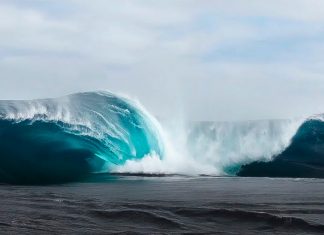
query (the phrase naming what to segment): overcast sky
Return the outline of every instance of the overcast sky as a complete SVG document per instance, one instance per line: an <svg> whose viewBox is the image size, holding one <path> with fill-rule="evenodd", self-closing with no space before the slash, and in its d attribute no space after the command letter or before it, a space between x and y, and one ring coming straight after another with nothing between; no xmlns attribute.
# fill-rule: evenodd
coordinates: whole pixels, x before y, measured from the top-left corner
<svg viewBox="0 0 324 235"><path fill-rule="evenodd" d="M53 97L79 91L98 90L108 90L136 97L155 115L166 117L182 111L188 119L209 120L230 120L292 117L324 112L324 1L316 0L175 0L0 0L0 99L19 99Z"/></svg>

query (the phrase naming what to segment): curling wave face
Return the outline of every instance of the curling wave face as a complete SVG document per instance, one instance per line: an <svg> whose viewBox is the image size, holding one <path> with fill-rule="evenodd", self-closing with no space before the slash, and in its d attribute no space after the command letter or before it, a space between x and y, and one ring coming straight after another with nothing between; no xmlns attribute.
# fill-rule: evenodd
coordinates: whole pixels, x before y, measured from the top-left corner
<svg viewBox="0 0 324 235"><path fill-rule="evenodd" d="M156 154L162 157L163 147L156 125L155 120L143 109L139 105L128 99L119 97L107 92L71 94L62 98L25 101L0 101L0 182L11 183L55 183L79 180L83 179L94 173L108 172L112 166L124 164L126 160L139 159L148 154Z"/></svg>

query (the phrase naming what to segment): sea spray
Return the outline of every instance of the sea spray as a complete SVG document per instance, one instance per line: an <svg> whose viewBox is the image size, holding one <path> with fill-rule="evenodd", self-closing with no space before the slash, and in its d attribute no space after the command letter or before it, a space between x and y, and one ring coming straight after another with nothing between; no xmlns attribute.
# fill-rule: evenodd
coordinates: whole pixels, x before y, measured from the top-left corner
<svg viewBox="0 0 324 235"><path fill-rule="evenodd" d="M125 173L164 174L209 175L221 176L228 175L235 175L240 169L241 165L257 161L270 161L287 148L300 125L303 123L304 119L300 118L299 119L283 120L268 120L254 121L232 122L189 122L185 123L178 119L169 122L164 120L162 123L162 135L165 145L165 154L162 158L155 154L146 155L143 159L127 160L124 165L119 165L112 169L114 172Z"/></svg>

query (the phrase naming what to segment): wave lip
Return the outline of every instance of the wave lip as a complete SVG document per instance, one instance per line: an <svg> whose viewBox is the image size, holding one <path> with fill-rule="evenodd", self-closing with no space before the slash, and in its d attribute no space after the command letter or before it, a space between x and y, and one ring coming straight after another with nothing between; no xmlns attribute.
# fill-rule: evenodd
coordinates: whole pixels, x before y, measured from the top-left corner
<svg viewBox="0 0 324 235"><path fill-rule="evenodd" d="M108 172L112 166L121 164L130 159L139 159L148 154L155 153L162 155L163 147L154 119L148 115L144 109L131 100L119 97L107 92L90 92L75 94L55 99L48 99L24 101L0 101L0 182L9 183L57 183L84 179L90 175L96 173Z"/></svg>

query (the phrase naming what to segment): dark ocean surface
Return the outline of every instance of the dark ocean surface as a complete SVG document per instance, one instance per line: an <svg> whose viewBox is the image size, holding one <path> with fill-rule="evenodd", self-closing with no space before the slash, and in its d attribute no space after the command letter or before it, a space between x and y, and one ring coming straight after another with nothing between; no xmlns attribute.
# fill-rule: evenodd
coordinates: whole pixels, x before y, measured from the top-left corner
<svg viewBox="0 0 324 235"><path fill-rule="evenodd" d="M156 177L121 175L101 176L106 179L101 183L91 182L44 186L24 186L0 185L0 234L108 234L112 233L129 234L181 234L185 233L198 234L324 234L324 179L258 178L223 177L196 177L174 176Z"/></svg>

